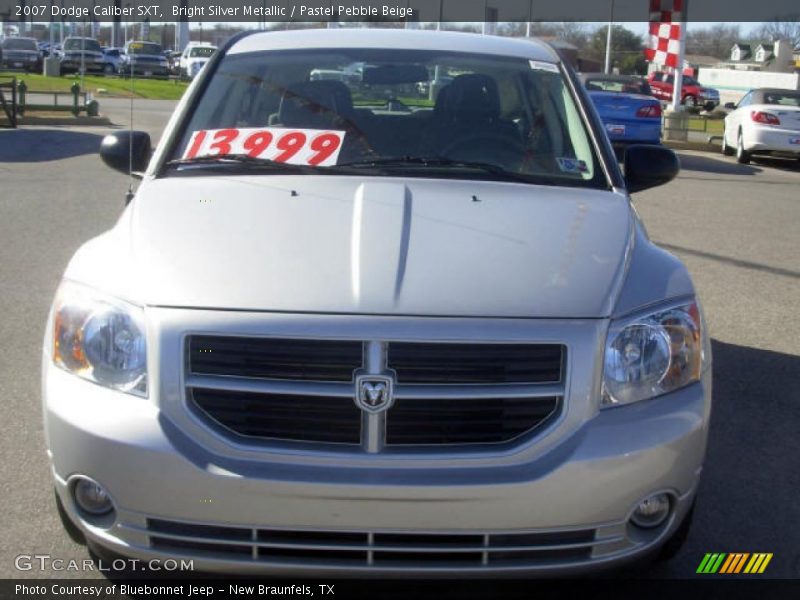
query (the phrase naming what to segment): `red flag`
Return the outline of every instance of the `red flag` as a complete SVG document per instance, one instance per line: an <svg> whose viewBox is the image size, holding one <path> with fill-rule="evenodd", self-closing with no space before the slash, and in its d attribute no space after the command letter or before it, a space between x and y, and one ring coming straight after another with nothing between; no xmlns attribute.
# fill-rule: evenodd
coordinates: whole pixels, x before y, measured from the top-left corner
<svg viewBox="0 0 800 600"><path fill-rule="evenodd" d="M678 58L681 35L681 25L684 0L650 0L650 24L649 28L650 36L649 44L645 51L645 56L649 62L672 67L678 67Z"/></svg>

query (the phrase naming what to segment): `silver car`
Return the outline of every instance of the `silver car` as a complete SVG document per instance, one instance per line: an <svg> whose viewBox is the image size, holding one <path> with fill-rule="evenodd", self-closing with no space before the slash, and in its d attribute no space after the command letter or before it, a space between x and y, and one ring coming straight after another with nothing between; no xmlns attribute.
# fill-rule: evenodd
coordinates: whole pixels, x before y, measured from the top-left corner
<svg viewBox="0 0 800 600"><path fill-rule="evenodd" d="M53 305L43 348L44 419L58 503L66 527L98 553L146 559L187 558L195 569L252 573L559 574L611 568L650 556L675 554L687 532L704 461L711 403L711 357L700 305L684 264L649 241L628 194L669 181L679 170L676 156L665 147L628 147L624 179L596 112L570 69L546 44L470 34L402 30L350 29L253 33L237 37L217 52L181 101L153 154L143 132L118 132L104 139L100 155L112 168L143 172L140 186L113 229L84 244L70 261ZM310 78L313 72L347 69L363 65L359 83ZM452 80L432 97L420 98L415 89L434 71Z"/></svg>

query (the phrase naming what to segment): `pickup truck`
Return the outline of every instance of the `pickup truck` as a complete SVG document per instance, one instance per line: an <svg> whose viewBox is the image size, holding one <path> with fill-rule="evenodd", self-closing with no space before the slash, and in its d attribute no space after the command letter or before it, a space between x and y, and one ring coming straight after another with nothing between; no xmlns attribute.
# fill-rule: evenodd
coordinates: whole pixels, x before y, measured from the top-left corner
<svg viewBox="0 0 800 600"><path fill-rule="evenodd" d="M709 111L713 110L720 102L719 92L715 89L702 86L697 80L690 76L684 75L682 84L681 97L681 104L692 107L699 107ZM648 77L648 81L654 96L665 102L669 102L673 99L674 75L662 72L653 72Z"/></svg>

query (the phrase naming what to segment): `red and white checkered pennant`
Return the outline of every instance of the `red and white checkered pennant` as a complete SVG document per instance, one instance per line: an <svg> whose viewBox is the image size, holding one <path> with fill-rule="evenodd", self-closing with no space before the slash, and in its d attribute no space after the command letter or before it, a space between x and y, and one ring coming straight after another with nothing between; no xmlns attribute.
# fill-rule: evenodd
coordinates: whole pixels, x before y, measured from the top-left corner
<svg viewBox="0 0 800 600"><path fill-rule="evenodd" d="M672 67L677 67L681 32L681 23L684 0L650 0L650 24L649 28L650 36L649 47L645 49L645 56L649 62Z"/></svg>

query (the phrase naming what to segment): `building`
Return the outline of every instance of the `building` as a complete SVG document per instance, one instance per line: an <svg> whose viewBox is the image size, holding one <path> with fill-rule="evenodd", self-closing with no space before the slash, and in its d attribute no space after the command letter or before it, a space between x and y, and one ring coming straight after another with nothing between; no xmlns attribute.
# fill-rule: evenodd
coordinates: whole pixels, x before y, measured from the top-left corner
<svg viewBox="0 0 800 600"><path fill-rule="evenodd" d="M748 71L761 71L779 73L792 73L795 69L795 60L791 44L785 40L780 40L774 43L763 42L750 44L746 43L736 43L731 49L729 61L719 61L718 68L724 68Z"/></svg>

